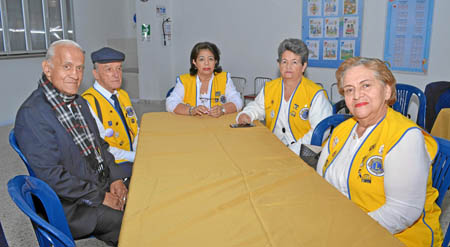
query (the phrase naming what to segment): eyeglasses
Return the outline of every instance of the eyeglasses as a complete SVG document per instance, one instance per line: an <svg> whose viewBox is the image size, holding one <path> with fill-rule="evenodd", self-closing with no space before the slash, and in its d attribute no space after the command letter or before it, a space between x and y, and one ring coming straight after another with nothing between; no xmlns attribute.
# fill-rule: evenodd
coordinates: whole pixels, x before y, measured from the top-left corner
<svg viewBox="0 0 450 247"><path fill-rule="evenodd" d="M283 66L288 66L290 64L293 66L300 66L301 64L301 62L297 60L293 60L289 61L285 59L283 59L280 61L280 65Z"/></svg>

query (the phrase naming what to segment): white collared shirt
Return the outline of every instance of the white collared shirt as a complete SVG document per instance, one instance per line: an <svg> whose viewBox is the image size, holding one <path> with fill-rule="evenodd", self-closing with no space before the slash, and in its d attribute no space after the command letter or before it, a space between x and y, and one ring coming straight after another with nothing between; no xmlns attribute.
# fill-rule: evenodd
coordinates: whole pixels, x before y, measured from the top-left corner
<svg viewBox="0 0 450 247"><path fill-rule="evenodd" d="M114 147L109 147L108 151L113 154L114 158L117 160L123 159L127 160L131 162L134 162L135 157L135 153L137 146L137 144L139 129L138 127L138 131L134 139L132 144L133 148L134 151L125 150ZM95 90L96 90L108 100L112 105L114 108L114 100L111 99L111 97L114 93L119 99L120 95L117 93L116 89L113 93L111 93L100 85L96 80L93 86ZM106 135L106 131L102 123L95 112L90 104L88 103L91 114L94 118L98 127L101 138L103 138L104 139Z"/></svg>
<svg viewBox="0 0 450 247"><path fill-rule="evenodd" d="M169 112L173 112L177 105L183 102L185 91L184 86L180 80L177 76L176 84L173 91L170 96L166 100L166 110ZM243 103L240 93L236 89L229 73L227 73L227 80L225 92L225 95L227 102L231 102L236 106L237 111L241 110ZM213 74L208 84L208 89L206 94L200 94L201 82L197 74L196 79L197 99L197 105L202 105L210 109L210 97L212 82L214 78L214 74Z"/></svg>
<svg viewBox="0 0 450 247"><path fill-rule="evenodd" d="M306 144L310 144L313 131L317 124L325 118L332 115L332 107L328 99L325 95L323 91L317 93L311 103L309 114L309 121L311 128L302 138L296 141L289 126L289 106L293 96L293 93L288 102L284 98L284 90L282 90L282 100L277 121L273 133L286 145L295 153L298 155L300 151L300 147L302 143ZM251 102L236 116L236 122L242 113L247 114L251 119L251 121L258 120L265 120L265 114L264 89L263 87L253 102Z"/></svg>

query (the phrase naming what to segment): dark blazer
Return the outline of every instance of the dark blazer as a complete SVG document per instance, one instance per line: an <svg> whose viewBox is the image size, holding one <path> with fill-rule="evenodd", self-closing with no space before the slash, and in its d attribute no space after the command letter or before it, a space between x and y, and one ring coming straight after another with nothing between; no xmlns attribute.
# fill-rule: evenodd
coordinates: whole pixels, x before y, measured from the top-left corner
<svg viewBox="0 0 450 247"><path fill-rule="evenodd" d="M45 96L42 88L38 87L26 100L19 109L17 114L14 128L17 141L36 176L50 185L59 197L63 206L71 231L75 239L92 233L96 224L96 210L91 210L102 204L106 192L108 192L110 183L123 177L122 171L114 162L114 157L107 150L109 146L100 136L95 121L91 115L86 101L78 95L76 101L81 107L81 111L90 130L94 133L96 142L100 147L105 164L110 170L110 176L107 183L103 185L97 184L98 178L94 171L88 164L70 135L57 119L55 114Z"/></svg>

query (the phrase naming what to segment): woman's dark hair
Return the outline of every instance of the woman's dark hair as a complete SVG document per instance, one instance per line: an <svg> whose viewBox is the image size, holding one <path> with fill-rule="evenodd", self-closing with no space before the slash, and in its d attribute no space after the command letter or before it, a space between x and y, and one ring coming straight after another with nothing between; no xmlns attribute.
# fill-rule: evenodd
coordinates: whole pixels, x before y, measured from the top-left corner
<svg viewBox="0 0 450 247"><path fill-rule="evenodd" d="M218 73L222 72L222 69L220 65L219 67L220 57L220 51L215 44L208 42L198 42L193 48L191 52L190 59L190 74L192 75L196 75L198 71L194 64L193 65L193 60L196 60L200 51L206 49L210 51L213 55L216 61L215 67L214 69L214 73Z"/></svg>

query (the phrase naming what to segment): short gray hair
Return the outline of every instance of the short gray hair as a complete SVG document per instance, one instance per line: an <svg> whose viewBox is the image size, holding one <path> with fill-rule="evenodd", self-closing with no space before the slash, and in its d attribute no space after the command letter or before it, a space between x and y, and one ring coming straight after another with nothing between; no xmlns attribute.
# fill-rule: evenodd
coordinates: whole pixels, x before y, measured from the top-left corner
<svg viewBox="0 0 450 247"><path fill-rule="evenodd" d="M308 61L309 51L307 47L303 41L299 39L290 38L283 40L280 44L278 50L278 60L276 61L280 62L283 53L288 50L301 57L301 61L302 65Z"/></svg>
<svg viewBox="0 0 450 247"><path fill-rule="evenodd" d="M85 53L85 52L79 44L74 41L65 39L61 39L63 40L58 40L52 43L48 49L45 58L48 62L49 61L51 60L55 53L55 48L58 46L64 45L67 46L73 46L79 49L84 55Z"/></svg>

